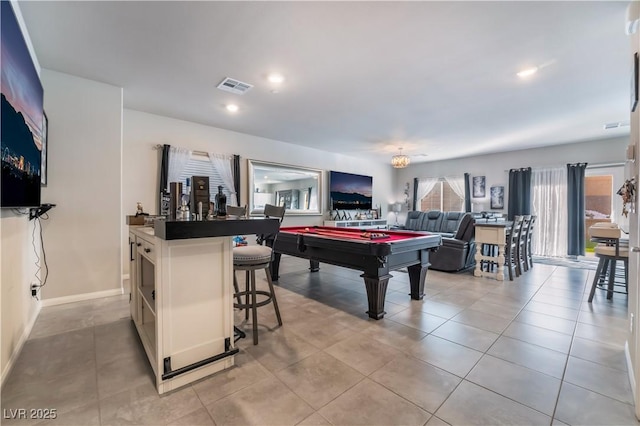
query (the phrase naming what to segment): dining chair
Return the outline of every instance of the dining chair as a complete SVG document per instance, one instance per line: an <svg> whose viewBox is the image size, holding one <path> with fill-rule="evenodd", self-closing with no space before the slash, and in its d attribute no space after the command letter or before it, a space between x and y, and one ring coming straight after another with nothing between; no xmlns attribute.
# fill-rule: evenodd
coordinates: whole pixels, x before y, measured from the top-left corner
<svg viewBox="0 0 640 426"><path fill-rule="evenodd" d="M532 245L533 235L535 228L537 217L537 215L532 215L530 221L527 231L525 239L524 250L524 258L527 265L527 269L533 268L533 258Z"/></svg>
<svg viewBox="0 0 640 426"><path fill-rule="evenodd" d="M227 205L226 207L227 215L230 216L234 216L239 218L243 218L247 216L247 205L243 206L244 207L236 206L231 206Z"/></svg>
<svg viewBox="0 0 640 426"><path fill-rule="evenodd" d="M507 235L507 239L505 249L505 263L508 270L510 280L513 280L514 269L516 277L522 274L519 260L517 257L518 253L518 249L524 216L518 215L513 218L513 222Z"/></svg>
<svg viewBox="0 0 640 426"><path fill-rule="evenodd" d="M521 226L521 230L517 245L517 249L516 258L521 271L521 272L525 272L529 270L529 264L526 251L527 241L528 236L531 223L532 215L523 215L523 221Z"/></svg>

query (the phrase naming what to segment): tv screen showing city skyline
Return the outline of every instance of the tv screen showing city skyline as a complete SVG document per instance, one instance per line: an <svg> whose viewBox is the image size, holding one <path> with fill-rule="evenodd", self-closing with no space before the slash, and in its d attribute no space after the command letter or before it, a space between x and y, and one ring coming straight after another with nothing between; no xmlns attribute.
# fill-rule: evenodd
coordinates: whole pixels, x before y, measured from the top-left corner
<svg viewBox="0 0 640 426"><path fill-rule="evenodd" d="M1 1L1 58L2 66L0 74L1 110L0 125L0 153L2 172L0 207L34 207L40 205L41 167L41 156L43 132L43 88L10 1Z"/></svg>
<svg viewBox="0 0 640 426"><path fill-rule="evenodd" d="M334 210L367 210L372 208L372 177L368 176L334 171L330 171L330 199L331 203L330 208Z"/></svg>

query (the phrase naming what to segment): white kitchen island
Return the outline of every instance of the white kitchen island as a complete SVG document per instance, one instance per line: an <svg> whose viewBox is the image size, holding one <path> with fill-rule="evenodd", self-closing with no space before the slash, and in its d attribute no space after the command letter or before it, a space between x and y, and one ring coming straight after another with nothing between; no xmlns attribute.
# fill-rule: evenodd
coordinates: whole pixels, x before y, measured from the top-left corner
<svg viewBox="0 0 640 426"><path fill-rule="evenodd" d="M157 392L162 394L232 366L237 349L234 345L233 322L233 288L232 235L278 232L278 219L221 219L223 220L180 222L156 221L155 227L129 227L131 296L131 315L155 375Z"/></svg>

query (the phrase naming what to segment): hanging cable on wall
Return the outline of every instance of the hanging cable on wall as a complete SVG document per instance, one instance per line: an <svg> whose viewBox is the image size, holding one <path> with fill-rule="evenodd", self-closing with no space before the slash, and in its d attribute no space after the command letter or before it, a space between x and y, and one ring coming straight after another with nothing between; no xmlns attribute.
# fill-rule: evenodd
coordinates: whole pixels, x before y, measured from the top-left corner
<svg viewBox="0 0 640 426"><path fill-rule="evenodd" d="M34 225L32 233L32 245L36 258L35 267L36 265L35 277L38 282L37 284L32 284L31 288L32 296L39 300L38 295L40 289L46 285L49 273L49 270L46 258L46 253L44 244L42 224L41 220L48 220L49 218L48 214L44 213L43 215L36 217L34 221L33 220ZM36 231L39 227L39 234L40 246L42 253L42 257L40 257L36 243ZM44 279L41 278L41 272L44 265Z"/></svg>

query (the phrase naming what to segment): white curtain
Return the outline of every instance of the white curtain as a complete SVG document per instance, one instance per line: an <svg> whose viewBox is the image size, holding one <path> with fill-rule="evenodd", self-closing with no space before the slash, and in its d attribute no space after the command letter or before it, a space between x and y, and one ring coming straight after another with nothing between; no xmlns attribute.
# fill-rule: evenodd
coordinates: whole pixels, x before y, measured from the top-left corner
<svg viewBox="0 0 640 426"><path fill-rule="evenodd" d="M438 182L439 182L439 178L419 178L418 182L416 204L416 209L420 211L420 201L430 193Z"/></svg>
<svg viewBox="0 0 640 426"><path fill-rule="evenodd" d="M317 186L312 186L311 189L309 206L309 210L319 210L318 205L318 199Z"/></svg>
<svg viewBox="0 0 640 426"><path fill-rule="evenodd" d="M460 206L460 210L464 212L465 192L465 184L463 176L455 176L449 177L445 176L444 178L456 195L460 197L462 201Z"/></svg>
<svg viewBox="0 0 640 426"><path fill-rule="evenodd" d="M185 148L170 146L169 157L168 176L167 183L180 181L180 177L185 167L190 160L191 159L192 151Z"/></svg>
<svg viewBox="0 0 640 426"><path fill-rule="evenodd" d="M556 168L532 169L532 176L533 207L532 212L537 215L532 242L532 250L535 255L551 257L567 257L568 224L567 209L567 171L565 166Z"/></svg>
<svg viewBox="0 0 640 426"><path fill-rule="evenodd" d="M238 202L235 190L233 173L231 160L228 155L213 153L208 153L211 162L214 168L219 174L226 188L230 193L230 199L227 204L233 206L237 206Z"/></svg>

